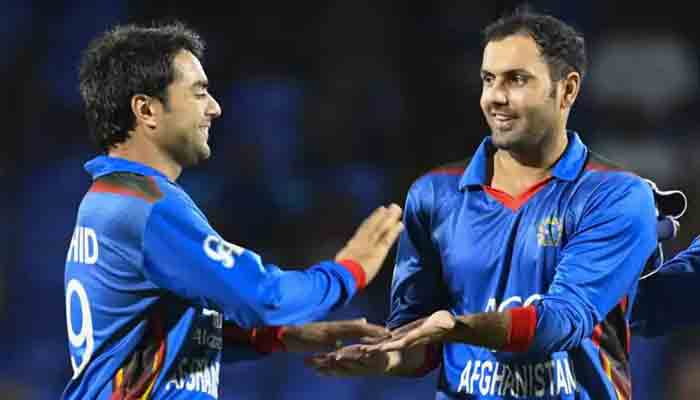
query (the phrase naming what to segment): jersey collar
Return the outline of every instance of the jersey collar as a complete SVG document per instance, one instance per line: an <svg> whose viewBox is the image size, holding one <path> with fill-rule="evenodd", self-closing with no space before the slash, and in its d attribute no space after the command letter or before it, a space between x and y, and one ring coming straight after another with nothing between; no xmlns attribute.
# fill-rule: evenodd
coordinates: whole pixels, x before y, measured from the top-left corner
<svg viewBox="0 0 700 400"><path fill-rule="evenodd" d="M100 155L85 163L84 167L86 171L92 175L93 180L112 173L119 172L126 172L146 176L158 176L170 181L164 174L146 165L136 162L121 158Z"/></svg>
<svg viewBox="0 0 700 400"><path fill-rule="evenodd" d="M552 176L561 180L570 181L574 180L584 168L588 153L588 149L580 139L578 133L571 131L567 131L568 141L567 147L561 157L556 163L552 171ZM459 182L459 189L462 190L468 186L476 186L487 185L488 164L490 156L493 154L494 150L490 136L484 139L473 156Z"/></svg>

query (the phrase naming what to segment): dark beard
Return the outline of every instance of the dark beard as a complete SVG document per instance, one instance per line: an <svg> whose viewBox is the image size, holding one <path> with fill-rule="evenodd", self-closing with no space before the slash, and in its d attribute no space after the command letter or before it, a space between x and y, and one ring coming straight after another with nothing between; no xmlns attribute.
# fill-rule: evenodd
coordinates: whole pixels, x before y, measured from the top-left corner
<svg viewBox="0 0 700 400"><path fill-rule="evenodd" d="M179 136L174 143L169 143L166 148L172 159L176 161L181 167L185 168L197 165L209 157L209 154L205 154L199 145L195 143L187 136Z"/></svg>

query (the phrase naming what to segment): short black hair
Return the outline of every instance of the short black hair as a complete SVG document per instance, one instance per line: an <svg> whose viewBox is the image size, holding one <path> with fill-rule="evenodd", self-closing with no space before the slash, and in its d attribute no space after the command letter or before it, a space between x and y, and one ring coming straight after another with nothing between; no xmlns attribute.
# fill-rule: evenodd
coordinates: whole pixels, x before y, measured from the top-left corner
<svg viewBox="0 0 700 400"><path fill-rule="evenodd" d="M117 26L92 40L83 53L79 73L80 91L85 107L86 117L92 137L99 148L104 152L129 138L128 132L135 127L135 117L131 110L131 98L137 94L143 94L157 98L167 105L167 87L177 78L173 60L180 51L187 50L198 58L203 56L205 43L199 35L179 21L173 21L165 24L154 24L150 26L143 26L132 24Z"/></svg>
<svg viewBox="0 0 700 400"><path fill-rule="evenodd" d="M550 76L553 81L558 81L564 78L570 73L576 71L584 78L587 67L587 61L585 49L585 43L583 35L571 26L552 16L533 12L527 7L517 9L510 15L500 18L486 27L482 32L483 38L482 44L484 49L489 42L501 40L512 35L528 35L535 41L545 61L549 67Z"/></svg>

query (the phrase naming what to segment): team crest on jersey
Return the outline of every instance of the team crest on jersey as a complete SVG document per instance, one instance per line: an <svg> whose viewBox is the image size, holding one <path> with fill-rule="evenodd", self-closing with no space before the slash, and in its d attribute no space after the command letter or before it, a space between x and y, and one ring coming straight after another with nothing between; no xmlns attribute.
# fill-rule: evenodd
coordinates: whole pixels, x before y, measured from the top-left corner
<svg viewBox="0 0 700 400"><path fill-rule="evenodd" d="M537 237L539 246L558 246L560 243L563 229L560 218L553 216L548 216L541 221L538 226Z"/></svg>

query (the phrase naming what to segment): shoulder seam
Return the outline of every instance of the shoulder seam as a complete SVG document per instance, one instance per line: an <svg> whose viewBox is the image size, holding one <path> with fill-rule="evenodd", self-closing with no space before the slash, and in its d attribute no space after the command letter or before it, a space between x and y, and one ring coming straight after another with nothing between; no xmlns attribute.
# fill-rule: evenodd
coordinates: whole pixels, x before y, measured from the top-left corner
<svg viewBox="0 0 700 400"><path fill-rule="evenodd" d="M110 174L95 180L89 190L89 192L108 193L139 198L149 203L154 203L163 197L163 193L158 186L153 177L130 174Z"/></svg>

